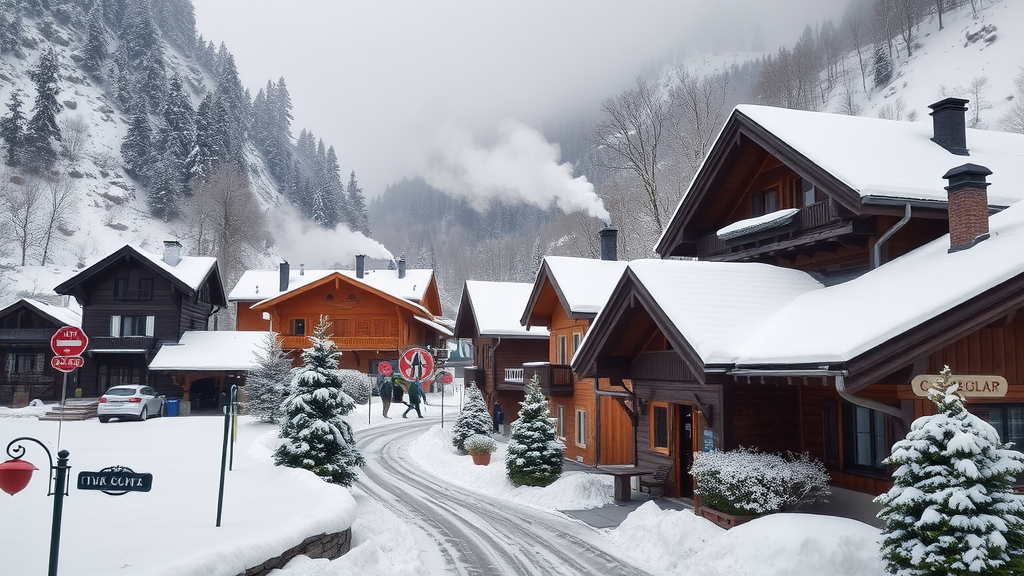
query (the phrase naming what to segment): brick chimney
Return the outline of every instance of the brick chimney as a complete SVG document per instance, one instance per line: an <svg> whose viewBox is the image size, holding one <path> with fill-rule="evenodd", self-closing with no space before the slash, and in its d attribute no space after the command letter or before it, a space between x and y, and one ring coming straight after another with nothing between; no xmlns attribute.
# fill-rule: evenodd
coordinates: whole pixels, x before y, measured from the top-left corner
<svg viewBox="0 0 1024 576"><path fill-rule="evenodd" d="M617 229L609 227L599 230L601 254L601 260L608 260L613 261L617 260Z"/></svg>
<svg viewBox="0 0 1024 576"><path fill-rule="evenodd" d="M969 155L966 143L966 123L965 114L967 110L966 104L970 101L964 99L950 97L928 106L933 110L930 114L933 118L933 135L932 140L953 154L965 156Z"/></svg>
<svg viewBox="0 0 1024 576"><path fill-rule="evenodd" d="M356 258L356 277L360 279L364 278L365 266L365 261L366 255L362 254L357 254L355 258Z"/></svg>
<svg viewBox="0 0 1024 576"><path fill-rule="evenodd" d="M289 283L290 269L289 263L286 261L281 262L279 267L280 273L280 291L284 292L288 290Z"/></svg>
<svg viewBox="0 0 1024 576"><path fill-rule="evenodd" d="M171 266L176 266L181 260L181 250L182 246L181 243L176 240L166 240L164 242L163 261Z"/></svg>
<svg viewBox="0 0 1024 576"><path fill-rule="evenodd" d="M404 257L400 257L397 262L398 278L404 278L406 275L407 265Z"/></svg>
<svg viewBox="0 0 1024 576"><path fill-rule="evenodd" d="M943 177L950 183L945 188L948 194L948 219L950 234L950 247L948 252L955 252L969 248L989 237L989 219L986 176L993 173L986 167L968 163L951 169Z"/></svg>

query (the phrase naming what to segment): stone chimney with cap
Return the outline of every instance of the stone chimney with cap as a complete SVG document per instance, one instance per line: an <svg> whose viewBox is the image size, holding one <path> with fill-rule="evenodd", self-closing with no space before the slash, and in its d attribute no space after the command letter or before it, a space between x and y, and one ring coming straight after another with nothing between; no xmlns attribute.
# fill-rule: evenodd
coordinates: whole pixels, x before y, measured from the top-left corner
<svg viewBox="0 0 1024 576"><path fill-rule="evenodd" d="M948 252L954 252L967 249L989 237L989 218L986 176L992 174L991 170L983 166L967 163L949 170L943 177L948 180L949 185L945 187L948 195L948 219L950 234L950 246Z"/></svg>
<svg viewBox="0 0 1024 576"><path fill-rule="evenodd" d="M969 100L951 97L944 99L929 106L933 110L930 114L933 118L933 135L932 140L953 154L965 156L969 155L966 142L966 120L965 116Z"/></svg>
<svg viewBox="0 0 1024 576"><path fill-rule="evenodd" d="M609 227L599 230L601 255L601 260L606 260L613 261L617 260L617 229Z"/></svg>
<svg viewBox="0 0 1024 576"><path fill-rule="evenodd" d="M397 262L398 278L402 278L406 277L407 265L404 257L399 257Z"/></svg>
<svg viewBox="0 0 1024 576"><path fill-rule="evenodd" d="M286 261L282 261L279 266L280 276L280 292L284 292L288 290L289 283L290 269L290 264Z"/></svg>
<svg viewBox="0 0 1024 576"><path fill-rule="evenodd" d="M164 242L163 261L171 266L176 266L181 260L181 252L182 246L180 242L176 240L166 240Z"/></svg>
<svg viewBox="0 0 1024 576"><path fill-rule="evenodd" d="M356 277L360 279L364 278L365 268L365 264L366 254L357 254L355 258L356 258Z"/></svg>

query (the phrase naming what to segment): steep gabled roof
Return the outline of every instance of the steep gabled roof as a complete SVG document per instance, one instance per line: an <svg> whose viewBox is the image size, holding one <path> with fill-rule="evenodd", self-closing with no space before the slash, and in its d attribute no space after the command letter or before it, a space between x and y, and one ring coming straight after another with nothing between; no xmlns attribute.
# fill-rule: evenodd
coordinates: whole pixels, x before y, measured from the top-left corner
<svg viewBox="0 0 1024 576"><path fill-rule="evenodd" d="M482 337L489 338L499 337L504 338L539 339L549 338L548 329L539 326L525 327L519 321L532 290L532 285L528 283L478 281L468 280L465 284L461 303L456 321L456 336L464 338Z"/></svg>
<svg viewBox="0 0 1024 576"><path fill-rule="evenodd" d="M620 276L628 263L624 261L569 257L548 256L543 259L520 323L526 326L550 326L551 314L559 304L570 318L593 318L602 308Z"/></svg>
<svg viewBox="0 0 1024 576"><path fill-rule="evenodd" d="M80 286L103 274L107 269L123 260L135 260L155 273L166 278L183 293L192 296L209 280L211 284L211 301L215 306L225 307L228 303L216 258L211 257L183 256L176 265L167 264L161 257L130 244L126 245L89 266L54 289L58 294L67 294L80 295Z"/></svg>
<svg viewBox="0 0 1024 576"><path fill-rule="evenodd" d="M1002 208L1024 198L1024 189L1017 184L1024 181L1024 135L967 128L966 137L970 157L955 155L931 140L933 129L930 120L910 122L750 105L736 107L677 207L655 250L663 257L669 256L673 248L684 240L685 228L704 214L702 207L712 201L722 202L722 182L739 177L734 171L737 149L752 143L828 193L845 208L855 213L908 202L922 208L944 209L946 204L944 172L967 161L983 165L994 171L988 191L990 206Z"/></svg>
<svg viewBox="0 0 1024 576"><path fill-rule="evenodd" d="M950 253L947 235L845 283L825 287L804 272L762 264L668 260L633 261L604 310L595 320L573 363L575 370L588 374L601 354L614 354L616 324L630 320L626 308L639 301L669 341L695 368L712 366L721 371L794 371L818 368L847 370L850 374L849 389L860 388L925 354L977 330L1024 305L1024 201L990 217L991 237L968 249Z"/></svg>
<svg viewBox="0 0 1024 576"><path fill-rule="evenodd" d="M81 327L81 308L76 305L67 308L53 305L29 298L23 298L0 310L0 318L1 318L20 308L24 308L29 309L48 319L57 326L70 326Z"/></svg>
<svg viewBox="0 0 1024 576"><path fill-rule="evenodd" d="M287 300L323 286L338 283L355 286L366 290L417 315L433 318L431 312L418 303L402 298L391 293L359 280L352 275L346 274L342 271L332 271L323 275L317 274L315 280L304 282L300 286L284 291L276 290L277 294L250 305L253 310L264 310Z"/></svg>

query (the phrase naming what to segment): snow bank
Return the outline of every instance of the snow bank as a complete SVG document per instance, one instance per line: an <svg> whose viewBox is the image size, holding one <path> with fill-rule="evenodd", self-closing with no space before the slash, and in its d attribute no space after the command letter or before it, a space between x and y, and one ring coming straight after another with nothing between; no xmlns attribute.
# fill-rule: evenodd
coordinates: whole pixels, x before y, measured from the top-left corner
<svg viewBox="0 0 1024 576"><path fill-rule="evenodd" d="M609 531L607 536L621 550L639 563L646 565L653 571L669 573L681 573L688 566L692 566L690 559L714 539L721 537L726 530L703 518L695 516L692 511L661 510L654 501L649 501L632 512L620 526Z"/></svg>

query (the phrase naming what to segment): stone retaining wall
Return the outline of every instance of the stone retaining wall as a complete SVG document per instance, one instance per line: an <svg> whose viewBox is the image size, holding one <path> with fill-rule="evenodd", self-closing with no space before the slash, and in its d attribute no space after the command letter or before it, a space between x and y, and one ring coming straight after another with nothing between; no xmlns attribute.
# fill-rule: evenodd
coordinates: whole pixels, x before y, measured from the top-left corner
<svg viewBox="0 0 1024 576"><path fill-rule="evenodd" d="M334 533L327 533L307 538L301 543L295 546L276 557L268 559L259 565L248 569L236 576L265 576L275 569L283 568L293 557L303 555L313 558L323 558L332 559L340 557L349 551L351 547L351 527L342 532Z"/></svg>

